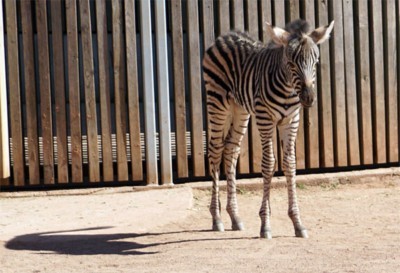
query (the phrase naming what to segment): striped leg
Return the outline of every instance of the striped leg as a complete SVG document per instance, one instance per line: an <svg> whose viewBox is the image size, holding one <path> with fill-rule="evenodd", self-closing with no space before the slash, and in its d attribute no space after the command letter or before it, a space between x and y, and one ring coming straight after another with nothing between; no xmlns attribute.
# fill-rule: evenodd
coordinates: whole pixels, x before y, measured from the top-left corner
<svg viewBox="0 0 400 273"><path fill-rule="evenodd" d="M296 237L308 238L308 234L306 228L302 225L300 217L300 213L297 199L296 188L296 168L295 147L295 143L299 122L299 114L289 123L280 125L279 130L280 136L282 140L283 156L283 170L287 180L288 194L289 203L288 210L288 214L292 221L294 226L295 232Z"/></svg>
<svg viewBox="0 0 400 273"><path fill-rule="evenodd" d="M239 106L235 104L234 106L234 112L232 118L232 123L229 131L225 141L224 157L224 161L227 179L227 210L230 216L232 223L232 230L243 230L244 226L238 214L238 208L236 192L236 170L237 160L240 153L240 145L243 138L246 132L250 115L243 109Z"/></svg>
<svg viewBox="0 0 400 273"><path fill-rule="evenodd" d="M261 220L260 238L272 239L270 219L271 214L270 201L270 193L271 181L274 173L275 167L275 160L273 148L273 130L275 129L275 125L271 124L265 124L261 127L259 123L261 136L263 152L262 162L263 188L263 197L261 207L259 213Z"/></svg>
<svg viewBox="0 0 400 273"><path fill-rule="evenodd" d="M219 196L219 185L220 168L222 156L224 149L224 129L230 113L224 107L218 108L214 104L208 104L209 136L208 155L210 175L211 175L213 182L211 203L210 206L210 212L213 219L212 230L217 231L224 231L224 227L223 223L221 219L221 206Z"/></svg>

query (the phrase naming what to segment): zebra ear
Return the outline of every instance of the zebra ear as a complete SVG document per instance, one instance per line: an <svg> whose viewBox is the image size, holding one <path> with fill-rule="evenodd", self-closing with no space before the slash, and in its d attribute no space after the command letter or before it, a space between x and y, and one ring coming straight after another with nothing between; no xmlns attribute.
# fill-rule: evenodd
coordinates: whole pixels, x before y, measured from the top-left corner
<svg viewBox="0 0 400 273"><path fill-rule="evenodd" d="M289 35L290 37L290 33L285 30L281 28L272 26L270 23L266 22L265 21L266 27L266 31L268 35L276 44L285 46L286 44L287 46Z"/></svg>
<svg viewBox="0 0 400 273"><path fill-rule="evenodd" d="M320 44L327 40L330 36L330 34L332 30L334 25L334 21L332 21L329 25L321 27L318 28L311 32L309 35L316 44Z"/></svg>

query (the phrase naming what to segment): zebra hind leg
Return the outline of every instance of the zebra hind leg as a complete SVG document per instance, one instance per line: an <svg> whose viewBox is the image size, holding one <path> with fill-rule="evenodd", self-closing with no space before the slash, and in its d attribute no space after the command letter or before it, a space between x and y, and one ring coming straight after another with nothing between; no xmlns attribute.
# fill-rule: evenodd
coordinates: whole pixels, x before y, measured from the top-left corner
<svg viewBox="0 0 400 273"><path fill-rule="evenodd" d="M239 213L236 192L236 169L237 161L240 151L240 145L243 138L246 132L249 119L250 115L236 104L233 115L231 127L225 140L224 159L225 168L227 180L227 210L230 216L232 224L232 230L244 230L244 225L238 214Z"/></svg>
<svg viewBox="0 0 400 273"><path fill-rule="evenodd" d="M210 175L211 175L213 182L212 191L212 195L210 207L210 212L212 216L212 231L224 231L224 227L223 223L221 219L221 205L219 197L219 184L220 168L222 156L224 148L224 133L225 123L227 122L228 116L225 112L216 112L209 104L209 116L208 114L209 122L209 136L208 155Z"/></svg>

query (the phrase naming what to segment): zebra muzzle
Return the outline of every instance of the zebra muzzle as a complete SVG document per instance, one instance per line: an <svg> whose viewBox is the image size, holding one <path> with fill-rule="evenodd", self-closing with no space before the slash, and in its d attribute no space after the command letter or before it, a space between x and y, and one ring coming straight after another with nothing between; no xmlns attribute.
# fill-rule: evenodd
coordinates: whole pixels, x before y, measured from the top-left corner
<svg viewBox="0 0 400 273"><path fill-rule="evenodd" d="M301 103L304 108L309 108L314 105L315 101L316 101L316 97L315 93L312 89L308 87L304 87L302 91L299 96L300 100Z"/></svg>

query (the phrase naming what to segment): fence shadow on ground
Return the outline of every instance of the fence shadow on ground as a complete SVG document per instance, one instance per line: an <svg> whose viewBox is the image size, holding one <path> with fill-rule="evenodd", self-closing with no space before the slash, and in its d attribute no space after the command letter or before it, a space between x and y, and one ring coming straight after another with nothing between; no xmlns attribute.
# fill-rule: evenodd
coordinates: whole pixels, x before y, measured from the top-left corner
<svg viewBox="0 0 400 273"><path fill-rule="evenodd" d="M48 254L81 255L105 255L109 254L118 255L147 255L156 254L160 251L146 251L146 249L163 245L175 244L200 241L213 241L230 240L255 239L255 237L250 238L246 237L240 238L215 238L187 239L159 242L156 238L154 243L139 243L132 240L141 237L146 237L159 236L171 234L190 233L207 233L212 231L206 230L188 230L159 233L121 233L99 234L84 234L85 232L96 231L112 228L113 227L97 227L95 228L56 231L52 232L34 233L17 236L6 243L5 247L14 250L28 250L37 252L44 255Z"/></svg>

